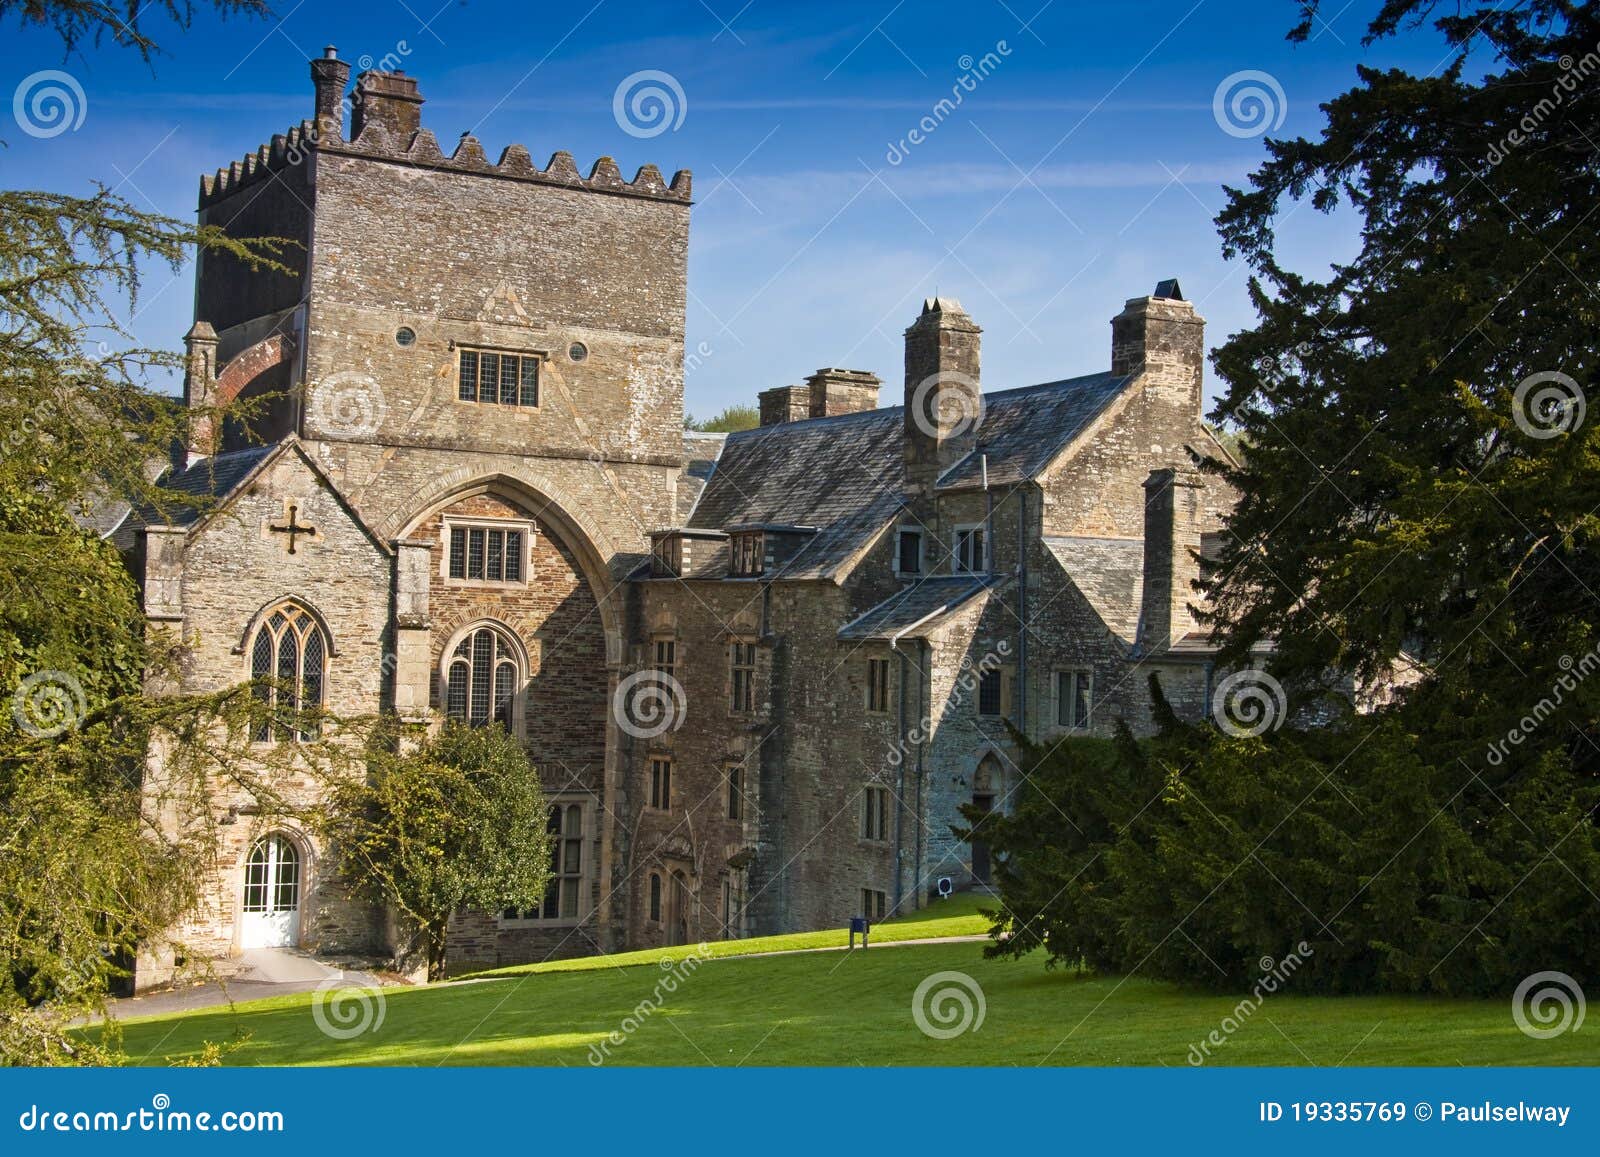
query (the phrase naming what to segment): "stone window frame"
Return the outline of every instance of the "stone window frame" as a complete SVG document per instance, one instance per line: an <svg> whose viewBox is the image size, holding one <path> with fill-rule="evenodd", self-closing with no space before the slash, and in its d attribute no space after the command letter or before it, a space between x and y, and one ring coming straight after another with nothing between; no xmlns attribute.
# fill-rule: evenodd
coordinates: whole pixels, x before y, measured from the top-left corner
<svg viewBox="0 0 1600 1157"><path fill-rule="evenodd" d="M1052 713L1050 719L1052 729L1059 733L1083 734L1092 731L1094 720L1094 698L1095 670L1090 664L1060 665L1051 668L1051 693ZM1082 724L1060 722L1063 716L1062 689L1062 677L1067 675L1087 675L1088 681L1084 696L1086 716ZM1076 692L1075 678L1072 691Z"/></svg>
<svg viewBox="0 0 1600 1157"><path fill-rule="evenodd" d="M760 710L760 702L756 686L760 664L758 639L747 636L734 636L729 639L727 648L728 666L727 701L730 717L748 718L758 714ZM748 648L748 663L740 663L740 648ZM739 674L744 672L747 678L740 680Z"/></svg>
<svg viewBox="0 0 1600 1157"><path fill-rule="evenodd" d="M875 657L869 656L866 661L865 710L869 715L886 715L890 712L893 684L892 666L888 657ZM876 693L881 689L881 702ZM881 682L877 676L881 671Z"/></svg>
<svg viewBox="0 0 1600 1157"><path fill-rule="evenodd" d="M993 667L980 671L974 697L976 714L979 718L994 719L1004 719L1007 713L1006 672L1002 667ZM993 679L993 710L985 710L985 692L989 679Z"/></svg>
<svg viewBox="0 0 1600 1157"><path fill-rule="evenodd" d="M652 633L649 640L649 661L650 669L676 683L676 671L682 666L682 643L676 633L664 631ZM663 663L662 646L670 646L670 661Z"/></svg>
<svg viewBox="0 0 1600 1157"><path fill-rule="evenodd" d="M673 799L674 760L671 754L663 752L652 752L648 758L648 770L647 789L645 809L658 814L671 814ZM662 783L658 785L658 769L664 769L661 779ZM658 789L664 787L664 793Z"/></svg>
<svg viewBox="0 0 1600 1157"><path fill-rule="evenodd" d="M445 586L453 588L481 588L507 590L522 590L529 586L534 576L533 554L537 528L534 520L526 518L502 518L447 514L441 516L439 576ZM522 578L518 580L454 577L450 575L452 531L460 529L469 534L474 529L489 531L494 530L519 532L523 535L522 558Z"/></svg>
<svg viewBox="0 0 1600 1157"><path fill-rule="evenodd" d="M744 822L749 799L747 767L743 761L735 761L724 766L725 801L726 805L724 813L728 821L740 823Z"/></svg>
<svg viewBox="0 0 1600 1157"><path fill-rule="evenodd" d="M863 789L858 842L875 846L886 846L891 840L889 820L893 805L893 795L885 784L870 783Z"/></svg>
<svg viewBox="0 0 1600 1157"><path fill-rule="evenodd" d="M893 571L897 578L920 578L926 573L927 563L927 537L925 528L918 524L896 524L893 551ZM909 571L902 568L903 553L901 543L904 535L915 535L917 542L917 569Z"/></svg>
<svg viewBox="0 0 1600 1157"><path fill-rule="evenodd" d="M511 412L529 412L541 409L546 366L550 359L549 350L535 349L521 349L452 342L450 348L454 356L455 372L452 378L452 399L458 406L492 406ZM498 399L500 383L496 383L496 400L483 400L476 376L484 354L493 355L497 360L506 357L518 358L519 364L516 400L508 404ZM463 355L471 352L479 358L475 372L474 390L480 395L470 399L461 397ZM529 403L522 400L525 386L521 381L521 364L524 360L534 362L533 402Z"/></svg>
<svg viewBox="0 0 1600 1157"><path fill-rule="evenodd" d="M665 883L662 874L656 870L651 870L647 876L645 919L658 927L664 923L665 900L664 902Z"/></svg>
<svg viewBox="0 0 1600 1157"><path fill-rule="evenodd" d="M662 535L652 544L651 559L651 578L681 578L682 562L682 535Z"/></svg>
<svg viewBox="0 0 1600 1157"><path fill-rule="evenodd" d="M888 915L888 898L886 890L867 887L862 887L861 894L862 914L869 922L886 919Z"/></svg>
<svg viewBox="0 0 1600 1157"><path fill-rule="evenodd" d="M502 929L518 929L571 928L580 926L595 913L592 890L596 859L596 800L593 794L585 792L557 792L546 797L550 810L561 809L563 825L571 807L579 808L580 822L578 836L557 835L557 839L565 843L576 839L580 849L580 864L578 873L551 877L553 884L559 887L562 880L577 879L576 915L550 917L521 915L509 917L504 910L496 914L497 926ZM564 848L559 855L565 860Z"/></svg>
<svg viewBox="0 0 1600 1157"><path fill-rule="evenodd" d="M508 646L509 655L502 658L497 650L489 659L492 673L504 662L509 661L513 667L513 689L504 725L513 736L522 736L525 725L525 700L532 669L531 656L528 648L516 630L509 624L495 618L478 618L460 627L450 636L442 650L436 668L438 681L440 709L448 719L450 670L458 658L456 652L462 643L486 627ZM471 685L471 665L476 657L470 657L469 662L469 694ZM494 676L491 672L490 693L495 694ZM495 722L493 709L487 722ZM471 726L470 713L465 721Z"/></svg>
<svg viewBox="0 0 1600 1157"><path fill-rule="evenodd" d="M986 522L981 522L956 524L952 528L951 575L969 574L986 574L990 572L990 553L991 545L988 540ZM977 561L976 570L963 567L961 559L961 544L963 534L971 535L975 531L981 543L981 557Z"/></svg>
<svg viewBox="0 0 1600 1157"><path fill-rule="evenodd" d="M294 641L295 672L293 679L296 701L307 699L311 677L315 682L315 708L327 705L331 660L336 654L331 633L323 616L304 600L291 596L274 600L256 613L247 629L244 641L236 652L245 656L247 679L253 683L258 679L281 679L282 648L287 641ZM264 747L286 742L308 742L317 738L317 734L289 729L289 734L277 735L282 729L270 719L252 730L250 743ZM254 689L255 698L275 705L278 689L267 683L256 683ZM258 670L262 661L261 644L269 642L266 671ZM313 660L317 666L313 677L308 669Z"/></svg>

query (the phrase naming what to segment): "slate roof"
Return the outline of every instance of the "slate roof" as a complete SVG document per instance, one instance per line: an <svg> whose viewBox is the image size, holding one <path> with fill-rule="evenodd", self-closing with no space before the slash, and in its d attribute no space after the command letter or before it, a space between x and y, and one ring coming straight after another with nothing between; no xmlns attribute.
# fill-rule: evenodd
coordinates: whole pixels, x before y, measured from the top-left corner
<svg viewBox="0 0 1600 1157"><path fill-rule="evenodd" d="M1124 389L1131 378L1107 372L985 395L983 418L977 430L977 448L966 458L952 466L937 481L941 490L980 485L982 480L982 459L986 454L990 485L1010 485L1034 477Z"/></svg>
<svg viewBox="0 0 1600 1157"><path fill-rule="evenodd" d="M1136 638L1142 594L1143 540L1136 539L1078 536L1046 536L1043 541L1071 580L1113 634L1131 647Z"/></svg>
<svg viewBox="0 0 1600 1157"><path fill-rule="evenodd" d="M168 491L207 499L206 507L230 495L258 465L278 449L280 444L274 443L221 454L201 460L163 479L162 488ZM180 499L174 499L171 505L159 512L149 508L143 508L134 513L133 520L137 525L162 525L185 526L192 525L204 511L198 507L182 504Z"/></svg>
<svg viewBox="0 0 1600 1157"><path fill-rule="evenodd" d="M676 518L684 522L700 496L717 463L726 435L718 433L704 433L696 431L684 431L685 470L679 482L676 503Z"/></svg>
<svg viewBox="0 0 1600 1157"><path fill-rule="evenodd" d="M690 525L723 529L736 524L777 523L819 527L819 533L778 575L787 578L830 578L892 520L900 510L904 475L904 407L897 406L832 417L787 422L728 435L713 471L691 513L679 520ZM990 484L1010 484L1034 477L1126 387L1132 378L1102 373L984 395L985 413L977 434L977 451L948 470L938 484L943 488L980 484L980 455L987 455Z"/></svg>
<svg viewBox="0 0 1600 1157"><path fill-rule="evenodd" d="M958 608L996 584L1000 579L965 575L924 578L869 610L839 630L838 637L844 640L890 639L903 631L919 636L936 629L939 619Z"/></svg>

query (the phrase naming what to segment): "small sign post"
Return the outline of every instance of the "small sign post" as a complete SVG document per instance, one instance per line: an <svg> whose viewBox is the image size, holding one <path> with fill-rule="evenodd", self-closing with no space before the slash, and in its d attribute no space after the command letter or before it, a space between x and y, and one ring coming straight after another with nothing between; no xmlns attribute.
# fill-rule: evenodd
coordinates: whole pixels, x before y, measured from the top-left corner
<svg viewBox="0 0 1600 1157"><path fill-rule="evenodd" d="M870 924L869 920L863 916L853 916L850 920L850 939L849 946L852 951L855 947L855 937L859 933L862 939L861 947L864 949L868 947Z"/></svg>

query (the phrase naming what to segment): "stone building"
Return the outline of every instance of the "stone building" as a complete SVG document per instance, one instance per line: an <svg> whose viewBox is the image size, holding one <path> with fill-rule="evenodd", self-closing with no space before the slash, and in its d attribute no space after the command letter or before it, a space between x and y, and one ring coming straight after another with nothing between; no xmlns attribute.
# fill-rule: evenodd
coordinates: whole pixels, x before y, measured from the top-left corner
<svg viewBox="0 0 1600 1157"><path fill-rule="evenodd" d="M1120 310L1107 372L1017 389L981 390L980 329L954 300L930 299L906 332L903 405L881 406L877 375L832 368L760 395L761 428L725 437L683 432L684 327L690 176L644 167L629 181L604 157L583 176L565 152L540 169L518 145L491 162L469 134L447 155L421 121L418 82L402 73L350 73L332 50L312 64L316 116L201 183L200 219L238 234L290 237L292 276L252 274L227 257L201 256L185 387L191 406L261 397L251 421L198 432L170 485L208 499L201 513L128 521L118 534L144 586L147 617L182 633L185 689L207 691L270 674L338 712L507 726L525 742L550 798L556 878L538 910L460 915L449 948L458 967L839 924L922 904L942 879L959 889L988 876L987 850L952 837L960 804L1005 809L1019 777L1004 721L1042 738L1150 725L1145 673L1158 670L1173 700L1197 712L1209 696L1212 667L1188 609L1197 554L1226 500L1189 469L1189 449L1215 448L1200 420L1203 323L1172 281ZM314 837L230 799L223 860L206 906L174 940L223 958L255 945L381 952L388 938L384 916L341 895ZM153 948L139 984L167 976L172 958Z"/></svg>

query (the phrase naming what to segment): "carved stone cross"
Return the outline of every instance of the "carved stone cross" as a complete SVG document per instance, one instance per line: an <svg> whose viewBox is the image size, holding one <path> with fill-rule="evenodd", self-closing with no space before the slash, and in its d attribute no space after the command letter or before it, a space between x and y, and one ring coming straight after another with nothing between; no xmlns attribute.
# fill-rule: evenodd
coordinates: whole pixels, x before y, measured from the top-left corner
<svg viewBox="0 0 1600 1157"><path fill-rule="evenodd" d="M298 504L290 503L288 509L288 517L284 524L269 524L267 530L278 533L284 533L288 535L288 554L296 554L296 535L313 535L317 532L315 527L297 523Z"/></svg>

